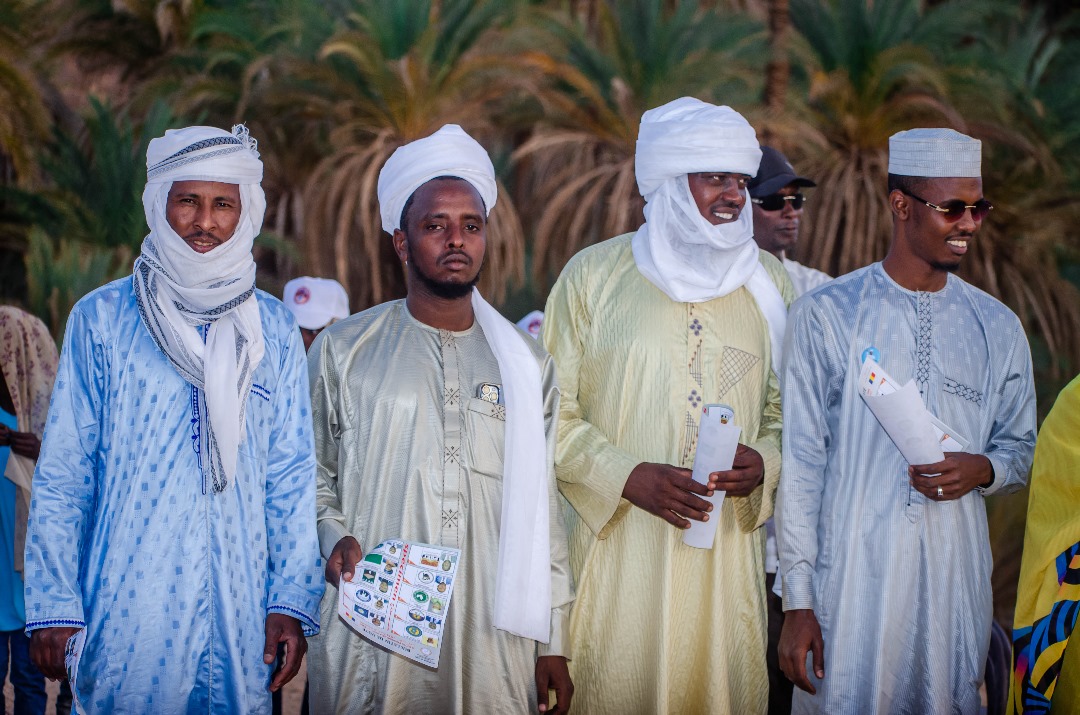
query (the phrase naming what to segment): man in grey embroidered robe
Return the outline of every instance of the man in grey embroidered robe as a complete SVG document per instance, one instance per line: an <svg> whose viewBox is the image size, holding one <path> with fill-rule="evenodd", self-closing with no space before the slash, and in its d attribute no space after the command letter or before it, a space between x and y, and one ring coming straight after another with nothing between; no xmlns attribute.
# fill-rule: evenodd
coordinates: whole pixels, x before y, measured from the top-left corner
<svg viewBox="0 0 1080 715"><path fill-rule="evenodd" d="M378 182L383 222L407 271L408 297L369 309L327 328L314 343L309 357L318 465L318 526L329 586L320 611L324 635L310 642L312 712L523 713L547 708L549 686L555 690L560 713L568 708L572 691L566 662L569 606L573 598L566 540L554 474L554 445L559 396L552 359L538 343L497 315L473 289L484 257L486 216L495 200L494 170L484 149L453 125L398 150L385 166ZM422 667L363 640L337 617L338 578L350 579L362 553L391 538L455 547L462 550L437 671ZM526 479L515 453L525 454L528 440L535 448L533 504L541 499L546 516L526 540L513 536L519 520L507 517L508 500ZM506 565L501 555L527 552L540 541L550 544L535 560L533 587L504 596L499 588ZM515 433L511 421L522 414L513 376L523 372L534 374L536 433ZM541 632L524 628L514 615L540 615ZM535 614L536 594L547 604ZM517 350L509 362L500 347Z"/></svg>
<svg viewBox="0 0 1080 715"><path fill-rule="evenodd" d="M792 712L867 715L875 713L978 713L992 618L991 560L983 495L1018 490L1026 481L1035 442L1035 404L1029 347L1019 319L1003 304L954 275L991 206L982 196L980 142L951 130L918 128L890 138L889 204L893 217L893 241L885 261L848 274L798 300L792 311L785 343L783 464L776 517L786 619L779 648L782 669L797 686ZM910 466L861 398L857 384L862 363L870 355L901 385L914 378L928 410L968 443L965 452L945 452L944 462Z"/></svg>

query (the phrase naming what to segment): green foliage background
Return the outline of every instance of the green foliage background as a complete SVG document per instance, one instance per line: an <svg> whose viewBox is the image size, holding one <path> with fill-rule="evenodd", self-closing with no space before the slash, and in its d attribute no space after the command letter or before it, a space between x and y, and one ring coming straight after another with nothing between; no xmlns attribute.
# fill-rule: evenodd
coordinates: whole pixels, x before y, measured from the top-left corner
<svg viewBox="0 0 1080 715"><path fill-rule="evenodd" d="M784 150L803 173L818 180L796 258L837 275L883 258L891 235L884 201L888 135L913 126L950 126L984 140L984 190L996 206L961 274L1011 305L1027 327L1037 368L1040 415L1080 364L1080 85L1072 76L1080 58L1080 14L1068 2L984 0L718 0L248 0L9 0L0 9L0 299L24 305L45 320L59 340L70 306L90 289L127 273L145 232L141 203L146 143L170 126L246 122L261 144L269 209L257 250L261 286L275 292L294 274L333 276L348 287L354 311L403 294L403 279L378 220L374 179L393 149L451 122L461 124L490 148L503 185L492 223L483 290L513 318L543 304L550 283L577 249L640 225L642 203L633 178L633 149L641 112L684 94L731 105L751 119L763 140ZM1010 623L1025 504L1025 494L990 500L998 617Z"/></svg>

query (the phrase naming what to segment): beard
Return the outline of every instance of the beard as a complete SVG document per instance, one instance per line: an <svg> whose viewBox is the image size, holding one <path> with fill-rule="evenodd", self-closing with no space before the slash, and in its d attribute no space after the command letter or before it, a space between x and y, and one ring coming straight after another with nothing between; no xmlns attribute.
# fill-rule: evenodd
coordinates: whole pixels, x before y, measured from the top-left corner
<svg viewBox="0 0 1080 715"><path fill-rule="evenodd" d="M413 273L425 288L436 297L447 300L461 299L470 295L473 289L478 282L482 273L483 264L472 280L464 283L448 281L438 281L427 274L415 263L410 263L410 267Z"/></svg>

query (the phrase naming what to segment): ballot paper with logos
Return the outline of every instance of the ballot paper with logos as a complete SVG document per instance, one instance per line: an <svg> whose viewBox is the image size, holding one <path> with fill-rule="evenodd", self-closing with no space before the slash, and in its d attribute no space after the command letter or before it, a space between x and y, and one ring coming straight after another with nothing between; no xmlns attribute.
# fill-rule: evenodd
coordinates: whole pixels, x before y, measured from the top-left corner
<svg viewBox="0 0 1080 715"><path fill-rule="evenodd" d="M460 553L457 549L399 540L389 540L381 543L358 563L351 582L341 581L338 615L353 629L374 643L423 665L437 669Z"/></svg>
<svg viewBox="0 0 1080 715"><path fill-rule="evenodd" d="M710 473L731 470L742 429L735 424L733 408L722 404L710 404L704 406L699 426L696 452L691 477L700 484L707 484ZM715 491L712 497L701 497L714 505L709 520L704 522L690 519L690 528L684 531L683 543L694 548L711 549L714 544L717 525L720 520L720 509L726 495L725 491Z"/></svg>
<svg viewBox="0 0 1080 715"><path fill-rule="evenodd" d="M867 405L909 464L921 465L938 463L944 459L944 452L957 452L966 450L967 441L927 410L914 379L901 386L887 373L875 359L867 357L864 361L859 376L859 391Z"/></svg>

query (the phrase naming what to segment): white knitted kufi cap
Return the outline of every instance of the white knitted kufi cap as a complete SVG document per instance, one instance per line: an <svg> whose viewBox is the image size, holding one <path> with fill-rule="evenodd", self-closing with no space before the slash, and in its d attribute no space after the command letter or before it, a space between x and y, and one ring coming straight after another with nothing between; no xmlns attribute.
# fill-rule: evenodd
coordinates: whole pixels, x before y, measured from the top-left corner
<svg viewBox="0 0 1080 715"><path fill-rule="evenodd" d="M919 128L896 133L889 140L889 158L888 173L896 175L935 178L981 178L981 141L947 128Z"/></svg>

